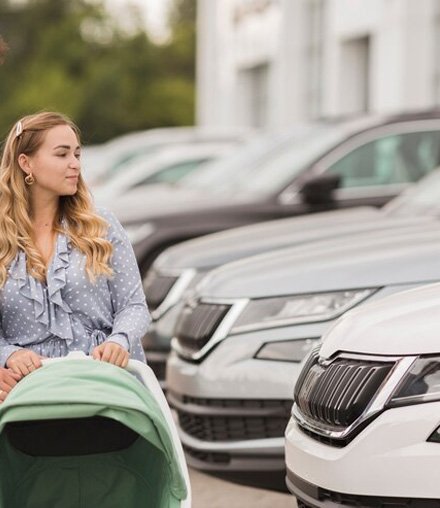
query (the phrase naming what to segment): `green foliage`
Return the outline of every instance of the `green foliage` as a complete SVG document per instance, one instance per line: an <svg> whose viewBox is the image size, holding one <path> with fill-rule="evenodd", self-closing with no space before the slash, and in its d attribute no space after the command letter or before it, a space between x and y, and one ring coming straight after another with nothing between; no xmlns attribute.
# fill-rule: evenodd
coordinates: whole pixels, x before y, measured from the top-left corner
<svg viewBox="0 0 440 508"><path fill-rule="evenodd" d="M194 118L195 0L177 0L170 17L173 38L163 46L153 44L146 33L139 29L129 34L121 31L98 2L89 3L85 0L30 0L18 3L10 0L0 0L0 65L0 115L0 138L4 137L11 124L20 116L43 109L61 111L72 117L80 126L86 143L100 142L125 132L153 127L186 125L193 124Z"/></svg>

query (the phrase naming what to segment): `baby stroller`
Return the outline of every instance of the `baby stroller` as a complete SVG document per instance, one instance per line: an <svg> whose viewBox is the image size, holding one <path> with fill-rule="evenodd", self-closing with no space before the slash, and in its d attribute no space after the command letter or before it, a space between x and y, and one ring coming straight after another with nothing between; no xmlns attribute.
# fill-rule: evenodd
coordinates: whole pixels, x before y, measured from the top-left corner
<svg viewBox="0 0 440 508"><path fill-rule="evenodd" d="M65 358L45 360L42 367L20 381L0 407L0 508L191 508L191 499L189 477L182 449L170 411L156 378L149 367L137 361L130 361L126 370L87 357L81 353L72 353Z"/></svg>

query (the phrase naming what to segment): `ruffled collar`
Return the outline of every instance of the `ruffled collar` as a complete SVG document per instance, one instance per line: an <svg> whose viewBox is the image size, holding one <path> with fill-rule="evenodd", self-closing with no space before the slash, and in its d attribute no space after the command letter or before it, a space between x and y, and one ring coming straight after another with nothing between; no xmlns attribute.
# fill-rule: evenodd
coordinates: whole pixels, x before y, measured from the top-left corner
<svg viewBox="0 0 440 508"><path fill-rule="evenodd" d="M20 295L32 302L35 320L46 327L49 332L58 337L65 340L70 344L73 340L73 335L71 319L71 310L62 297L62 291L67 282L67 270L69 266L70 250L70 243L64 233L57 233L55 251L47 272L47 283L43 284L28 273L26 267L26 254L22 251L18 252L9 269L9 275L17 281Z"/></svg>

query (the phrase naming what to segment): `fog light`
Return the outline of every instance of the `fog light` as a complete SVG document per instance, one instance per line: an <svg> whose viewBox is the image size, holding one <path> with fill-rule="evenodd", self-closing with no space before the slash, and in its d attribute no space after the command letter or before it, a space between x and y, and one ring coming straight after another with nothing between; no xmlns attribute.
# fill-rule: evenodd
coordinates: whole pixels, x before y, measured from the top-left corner
<svg viewBox="0 0 440 508"><path fill-rule="evenodd" d="M303 359L316 344L321 339L317 338L311 339L290 340L284 341L277 341L266 343L261 347L255 356L256 359L294 362L298 363L302 361Z"/></svg>

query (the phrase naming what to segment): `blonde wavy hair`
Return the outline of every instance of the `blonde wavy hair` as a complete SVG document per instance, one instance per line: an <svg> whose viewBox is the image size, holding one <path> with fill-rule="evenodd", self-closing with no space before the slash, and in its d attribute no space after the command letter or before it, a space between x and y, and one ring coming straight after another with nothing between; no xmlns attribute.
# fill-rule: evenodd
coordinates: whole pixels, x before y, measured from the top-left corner
<svg viewBox="0 0 440 508"><path fill-rule="evenodd" d="M33 228L30 216L30 189L24 180L26 175L17 162L20 154L31 156L36 153L42 144L47 130L63 124L71 127L80 142L80 133L78 127L67 117L61 114L52 112L42 112L32 115L26 116L14 125L6 139L0 164L0 288L4 285L7 279L9 266L20 250L25 252L27 261L27 272L42 282L46 279L46 267L33 239ZM55 225L55 232L66 233L74 247L84 254L86 260L85 267L89 279L93 281L100 275L109 276L113 273L109 263L113 250L112 245L105 237L108 227L108 223L95 212L90 193L80 173L77 191L74 195L60 197L58 214Z"/></svg>

